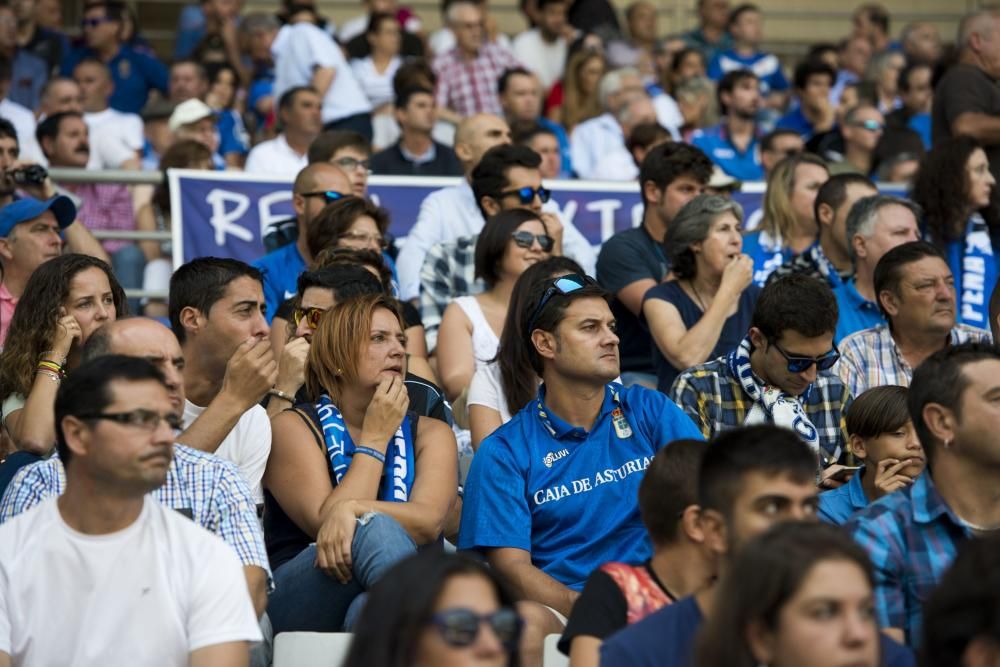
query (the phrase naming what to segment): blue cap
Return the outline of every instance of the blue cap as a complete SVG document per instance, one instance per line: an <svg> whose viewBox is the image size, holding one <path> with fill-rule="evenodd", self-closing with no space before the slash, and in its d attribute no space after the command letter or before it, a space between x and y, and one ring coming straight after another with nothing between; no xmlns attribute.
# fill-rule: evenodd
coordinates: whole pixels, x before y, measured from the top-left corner
<svg viewBox="0 0 1000 667"><path fill-rule="evenodd" d="M37 218L45 212L50 210L54 214L60 229L64 229L75 221L77 213L76 207L68 197L60 195L45 201L38 200L30 197L25 197L14 201L0 209L0 237L7 237L13 228L18 224Z"/></svg>

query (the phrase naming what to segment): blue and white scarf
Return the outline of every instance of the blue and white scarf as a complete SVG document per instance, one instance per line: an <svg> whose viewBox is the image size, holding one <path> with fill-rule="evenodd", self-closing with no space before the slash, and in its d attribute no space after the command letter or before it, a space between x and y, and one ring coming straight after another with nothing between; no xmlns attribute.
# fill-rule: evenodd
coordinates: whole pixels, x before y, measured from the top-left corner
<svg viewBox="0 0 1000 667"><path fill-rule="evenodd" d="M963 239L951 242L947 247L948 262L956 282L958 308L957 321L972 326L989 330L989 300L998 275L994 253L988 227L980 214L976 213L969 219Z"/></svg>
<svg viewBox="0 0 1000 667"><path fill-rule="evenodd" d="M414 478L415 456L409 417L407 414L403 419L386 451L386 461L379 487L379 500L390 502L406 502L412 489ZM341 413L327 394L322 394L315 406L329 460L337 483L339 484L351 463L355 450Z"/></svg>
<svg viewBox="0 0 1000 667"><path fill-rule="evenodd" d="M751 368L751 358L752 346L749 335L728 356L728 364L732 373L739 381L743 389L754 403L744 419L744 425L750 425L771 423L794 431L819 457L820 449L818 431L806 414L798 398L787 394L776 387L761 384ZM811 384L802 395L807 397L812 388Z"/></svg>

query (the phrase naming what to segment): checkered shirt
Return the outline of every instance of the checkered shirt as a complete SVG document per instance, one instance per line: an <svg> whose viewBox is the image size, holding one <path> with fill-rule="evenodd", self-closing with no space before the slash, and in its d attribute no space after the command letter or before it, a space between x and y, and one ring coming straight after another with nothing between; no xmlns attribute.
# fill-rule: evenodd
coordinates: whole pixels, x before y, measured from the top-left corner
<svg viewBox="0 0 1000 667"><path fill-rule="evenodd" d="M909 487L887 495L852 516L846 525L856 541L866 550L874 566L876 588L875 593L876 609L881 627L903 629L908 646L920 646L923 604L955 558L960 544L973 536L972 531L949 508L936 490L929 472L925 472Z"/></svg>
<svg viewBox="0 0 1000 667"><path fill-rule="evenodd" d="M475 278L475 248L478 238L478 234L445 242L437 243L428 251L420 272L420 305L421 319L424 325L428 349L433 351L436 346L436 339L445 308L454 297L478 294L484 291L485 287L483 281Z"/></svg>
<svg viewBox="0 0 1000 667"><path fill-rule="evenodd" d="M452 110L463 116L468 116L478 113L489 113L503 117L498 91L498 80L505 70L522 66L516 58L504 47L489 42L481 47L476 58L470 61L464 59L457 47L437 57L433 62L433 69L438 77L436 96L438 106Z"/></svg>
<svg viewBox="0 0 1000 667"><path fill-rule="evenodd" d="M78 211L78 218L89 230L103 230L136 231L136 224L132 199L127 186L120 184L75 184L62 186L81 201ZM108 240L102 242L103 249L110 254L134 242L131 241Z"/></svg>
<svg viewBox="0 0 1000 667"><path fill-rule="evenodd" d="M889 385L909 386L914 370L901 355L887 324L857 332L845 338L839 345L841 356L836 369L840 377L850 390L852 395L856 396L873 387ZM959 323L950 331L949 344L956 345L967 342L992 342L990 332Z"/></svg>
<svg viewBox="0 0 1000 667"><path fill-rule="evenodd" d="M766 283L768 284L779 278L795 274L801 274L808 275L822 281L826 281L832 289L836 289L848 275L839 274L827 257L817 241L805 251L785 262L773 271L767 279Z"/></svg>
<svg viewBox="0 0 1000 667"><path fill-rule="evenodd" d="M687 370L676 378L671 389L670 396L688 415L700 429L707 440L720 432L742 426L754 402L745 392L738 378L732 374L726 356ZM817 430L824 468L844 458L847 436L844 417L852 399L847 388L836 375L829 371L821 371L803 399L799 397L804 411Z"/></svg>
<svg viewBox="0 0 1000 667"><path fill-rule="evenodd" d="M269 563L252 493L233 463L175 443L173 462L168 470L165 483L151 492L151 496L164 505L187 514L200 526L222 538L236 553L243 565L261 567L270 575ZM5 522L51 497L60 495L64 491L66 480L63 465L56 455L46 460L25 467L16 474L0 501L0 523Z"/></svg>

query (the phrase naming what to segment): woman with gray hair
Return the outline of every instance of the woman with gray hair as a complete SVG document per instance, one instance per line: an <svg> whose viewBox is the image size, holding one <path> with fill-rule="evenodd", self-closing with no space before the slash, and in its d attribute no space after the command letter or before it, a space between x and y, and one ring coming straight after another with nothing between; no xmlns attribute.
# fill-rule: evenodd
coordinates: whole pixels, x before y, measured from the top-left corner
<svg viewBox="0 0 1000 667"><path fill-rule="evenodd" d="M643 315L654 340L652 354L658 377L658 390L668 393L676 376L691 367L727 353L741 341L748 330L760 288L752 284L753 259L742 252L742 207L737 203L719 195L699 195L684 206L670 224L663 242L663 248L671 269L667 281L650 289L643 299Z"/></svg>

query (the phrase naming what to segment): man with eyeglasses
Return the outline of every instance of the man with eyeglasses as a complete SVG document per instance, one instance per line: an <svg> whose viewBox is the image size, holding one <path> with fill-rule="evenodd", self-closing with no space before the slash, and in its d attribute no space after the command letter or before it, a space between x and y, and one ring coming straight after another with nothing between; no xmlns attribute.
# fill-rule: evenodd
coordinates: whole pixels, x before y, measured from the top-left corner
<svg viewBox="0 0 1000 667"><path fill-rule="evenodd" d="M687 370L676 378L670 392L672 398L698 425L707 439L723 431L746 425L770 423L793 430L813 451L822 470L821 484L832 487L839 484L833 478L842 467L839 463L845 459L847 438L843 416L852 400L847 387L831 369L841 355L833 341L838 315L836 298L827 284L805 274L792 274L771 282L760 292L748 334L739 346L729 354Z"/></svg>
<svg viewBox="0 0 1000 667"><path fill-rule="evenodd" d="M310 165L320 162L326 162L338 167L346 174L352 187L347 193L362 198L366 197L368 178L371 172L371 147L369 142L363 135L347 130L328 130L319 135L309 146L308 161Z"/></svg>
<svg viewBox="0 0 1000 667"><path fill-rule="evenodd" d="M65 492L0 525L0 665L56 664L72 656L73 664L86 665L149 663L196 666L249 664L249 646L262 638L238 558L222 540L147 495L163 486L174 467L174 428L178 418L161 372L146 360L112 354L80 365L61 385L55 403L57 449L66 474Z"/></svg>
<svg viewBox="0 0 1000 667"><path fill-rule="evenodd" d="M967 342L988 342L992 340L989 332L957 322L956 292L952 272L943 255L934 245L924 241L912 241L893 248L883 255L875 268L873 280L874 297L887 323L857 332L846 337L841 343L843 355L838 367L839 376L855 396L873 387L887 385L909 386L914 370L937 350Z"/></svg>
<svg viewBox="0 0 1000 667"><path fill-rule="evenodd" d="M164 96L168 91L168 72L165 66L152 55L139 52L123 42L122 33L125 8L123 4L114 0L97 0L87 4L83 14L82 25L85 46L72 51L64 58L61 69L62 76L72 76L75 66L85 59L94 58L105 64L111 73L114 84L114 91L109 100L110 107L121 112L138 114L145 105L152 90L157 90Z"/></svg>
<svg viewBox="0 0 1000 667"><path fill-rule="evenodd" d="M352 193L352 184L342 169L325 161L308 165L299 172L293 186L292 205L296 215L294 230L285 229L285 225L270 233L286 237L274 242L283 244L252 263L264 274L264 294L267 307L266 316L269 324L280 305L286 300L295 296L297 276L313 261L307 242L308 229L326 205Z"/></svg>
<svg viewBox="0 0 1000 667"><path fill-rule="evenodd" d="M466 483L458 548L479 550L514 587L521 598L538 602L558 613L547 618L546 632L559 632L591 572L607 561L641 563L653 553L640 517L637 496L641 478L655 453L674 439L701 437L693 422L662 393L639 386L625 388L614 381L620 371L615 319L608 304L610 295L590 277L572 274L534 284L525 300L523 341L535 372L543 379L537 397L482 442L473 460Z"/></svg>

